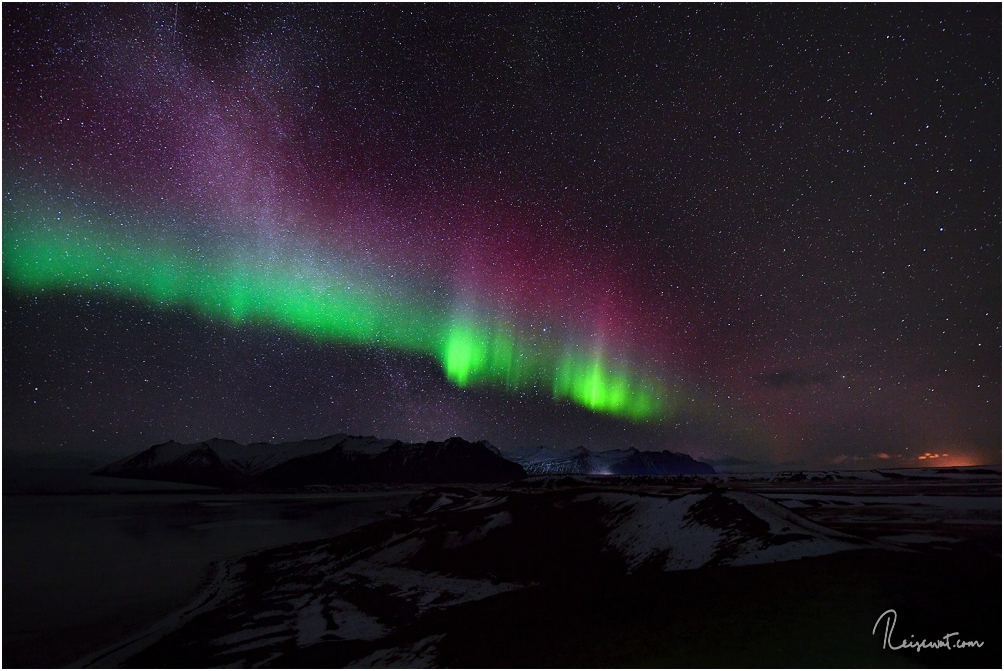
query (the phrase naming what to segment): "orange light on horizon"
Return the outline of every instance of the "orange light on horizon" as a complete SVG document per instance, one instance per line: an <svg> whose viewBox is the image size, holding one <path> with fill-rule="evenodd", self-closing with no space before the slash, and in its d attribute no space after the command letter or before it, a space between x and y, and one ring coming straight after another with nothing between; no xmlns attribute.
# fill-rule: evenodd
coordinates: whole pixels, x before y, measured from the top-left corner
<svg viewBox="0 0 1004 671"><path fill-rule="evenodd" d="M933 453L927 452L923 455L917 456L918 460L937 459L950 456L946 453Z"/></svg>
<svg viewBox="0 0 1004 671"><path fill-rule="evenodd" d="M949 452L926 452L916 457L916 460L925 462L924 466L942 468L975 466L988 463L987 459L979 457L973 449L966 445L945 445L945 447L956 448Z"/></svg>

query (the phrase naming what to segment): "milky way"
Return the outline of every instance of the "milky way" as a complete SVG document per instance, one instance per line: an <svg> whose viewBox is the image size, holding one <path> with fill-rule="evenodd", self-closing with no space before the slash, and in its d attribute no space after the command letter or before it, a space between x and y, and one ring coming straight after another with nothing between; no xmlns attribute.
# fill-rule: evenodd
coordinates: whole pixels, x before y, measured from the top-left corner
<svg viewBox="0 0 1004 671"><path fill-rule="evenodd" d="M66 119L72 130L65 146L80 146L79 133L88 135L87 156L60 150L56 162L85 162L90 183L97 176L114 187L83 186L89 200L128 188L126 206L136 210L135 195L167 204L160 216L73 212L78 196L21 214L19 205L44 199L44 186L16 191L6 218L8 282L28 289L63 288L123 296L156 305L184 305L203 315L235 323L271 322L317 339L405 350L438 358L448 379L458 385L491 384L511 390L530 389L595 410L638 420L672 416L671 392L659 378L637 372L653 366L630 361L623 301L606 300L602 316L586 315L583 306L596 300L598 290L573 279L570 263L549 253L555 277L541 278L553 288L551 297L523 285L535 262L519 256L512 243L482 233L501 224L492 212L475 215L462 240L452 234L447 245L425 242L403 255L449 261L426 271L425 285L446 286L442 292L417 290L396 277L394 241L383 231L395 222L370 222L361 233L364 245L387 263L376 272L358 266L344 228L346 215L325 197L302 197L304 191L321 194L343 188L342 182L310 166L288 136L304 133L312 119L285 108L282 69L268 49L255 54L254 66L224 84L185 61L175 35L162 32L130 59L135 43L118 44L97 75L110 82L86 112L87 120ZM186 230L184 206L198 213L209 235L222 238L208 247ZM528 311L541 326L527 329L517 318ZM122 172L143 165L142 184ZM559 312L567 305L580 307L576 319ZM435 229L457 229L456 222L432 222ZM371 202L379 196L358 187ZM554 286L562 304L555 310Z"/></svg>
<svg viewBox="0 0 1004 671"><path fill-rule="evenodd" d="M1000 394L1000 8L618 8L125 5L4 7L3 222L5 450L117 455L169 438L295 439L342 431L416 440L458 434L501 444L675 449L730 464L863 465L999 462Z"/></svg>

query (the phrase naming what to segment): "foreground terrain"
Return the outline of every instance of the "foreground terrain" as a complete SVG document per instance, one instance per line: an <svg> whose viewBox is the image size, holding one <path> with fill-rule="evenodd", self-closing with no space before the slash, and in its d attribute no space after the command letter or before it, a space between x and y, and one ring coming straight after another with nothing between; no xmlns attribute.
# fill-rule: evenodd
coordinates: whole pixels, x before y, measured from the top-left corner
<svg viewBox="0 0 1004 671"><path fill-rule="evenodd" d="M669 477L537 477L500 486L446 486L428 490L388 517L336 537L267 550L222 563L212 583L193 604L141 634L79 661L95 666L517 666L999 666L1001 657L1001 481L999 468ZM954 641L977 641L981 647L884 650L883 626L871 633L881 614L892 607L899 617L889 642L936 640L957 631Z"/></svg>

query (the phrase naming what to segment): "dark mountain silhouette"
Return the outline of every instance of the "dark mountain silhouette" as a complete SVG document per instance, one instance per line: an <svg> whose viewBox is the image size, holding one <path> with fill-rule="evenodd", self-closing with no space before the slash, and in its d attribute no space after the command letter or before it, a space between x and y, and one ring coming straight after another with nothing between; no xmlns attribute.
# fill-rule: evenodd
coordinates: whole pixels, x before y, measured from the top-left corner
<svg viewBox="0 0 1004 671"><path fill-rule="evenodd" d="M327 451L288 461L262 473L262 482L268 485L289 486L312 484L339 484L373 482L400 483L411 482L434 483L463 482L502 482L524 478L527 474L522 467L500 456L481 443L470 443L457 436L442 442L431 441L417 444L406 444L396 440L378 453L368 454L350 450L338 445Z"/></svg>
<svg viewBox="0 0 1004 671"><path fill-rule="evenodd" d="M398 441L338 434L324 438L282 444L256 443L245 446L232 441L214 439L194 444L183 444L172 441L155 446L95 471L95 475L179 482L229 488L288 487L331 484L389 483L505 482L527 477L522 467L504 458L488 442L472 443L455 436L445 441L408 444Z"/></svg>

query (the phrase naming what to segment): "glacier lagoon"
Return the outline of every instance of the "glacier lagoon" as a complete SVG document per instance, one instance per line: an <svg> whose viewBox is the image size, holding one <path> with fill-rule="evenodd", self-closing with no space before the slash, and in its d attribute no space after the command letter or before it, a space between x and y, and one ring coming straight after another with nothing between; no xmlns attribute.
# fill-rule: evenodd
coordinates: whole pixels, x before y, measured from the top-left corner
<svg viewBox="0 0 1004 671"><path fill-rule="evenodd" d="M91 494L3 495L3 659L11 667L63 666L140 631L190 602L211 577L215 562L254 551L333 536L378 519L412 499L415 491L302 494L225 494L212 492L143 493L143 484L130 492ZM107 478L87 478L99 485Z"/></svg>

